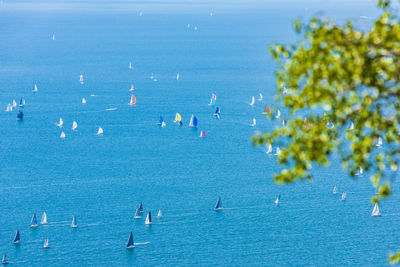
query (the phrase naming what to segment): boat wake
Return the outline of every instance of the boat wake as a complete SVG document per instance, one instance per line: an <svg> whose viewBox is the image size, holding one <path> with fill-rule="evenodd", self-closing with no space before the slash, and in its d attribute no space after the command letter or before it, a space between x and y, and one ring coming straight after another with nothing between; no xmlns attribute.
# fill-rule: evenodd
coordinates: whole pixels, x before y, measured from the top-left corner
<svg viewBox="0 0 400 267"><path fill-rule="evenodd" d="M135 247L137 245L145 245L151 243L149 240L148 242L136 243L134 243Z"/></svg>
<svg viewBox="0 0 400 267"><path fill-rule="evenodd" d="M104 110L109 111L117 110L117 108L109 108Z"/></svg>

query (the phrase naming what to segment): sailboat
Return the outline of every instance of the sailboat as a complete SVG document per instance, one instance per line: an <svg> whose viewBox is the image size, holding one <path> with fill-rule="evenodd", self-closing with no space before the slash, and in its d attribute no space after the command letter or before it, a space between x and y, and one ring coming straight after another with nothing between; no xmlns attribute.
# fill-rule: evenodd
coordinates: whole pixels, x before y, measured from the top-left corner
<svg viewBox="0 0 400 267"><path fill-rule="evenodd" d="M86 99L84 98L82 98L82 104L86 104Z"/></svg>
<svg viewBox="0 0 400 267"><path fill-rule="evenodd" d="M41 225L46 224L47 224L47 215L44 211L43 213L40 224L43 224Z"/></svg>
<svg viewBox="0 0 400 267"><path fill-rule="evenodd" d="M36 216L36 214L34 213L31 219L30 226L30 227L35 228L33 227L38 227Z"/></svg>
<svg viewBox="0 0 400 267"><path fill-rule="evenodd" d="M333 189L333 194L336 195L337 193L337 187L335 185Z"/></svg>
<svg viewBox="0 0 400 267"><path fill-rule="evenodd" d="M157 216L159 218L160 218L164 215L162 215L162 211L160 210L159 210Z"/></svg>
<svg viewBox="0 0 400 267"><path fill-rule="evenodd" d="M220 109L221 108L217 107L215 112L214 115L215 116L219 119L220 117Z"/></svg>
<svg viewBox="0 0 400 267"><path fill-rule="evenodd" d="M381 137L379 137L376 145L377 147L381 147L383 143L383 142Z"/></svg>
<svg viewBox="0 0 400 267"><path fill-rule="evenodd" d="M259 97L258 100L261 101L262 101L263 97L262 93L259 93Z"/></svg>
<svg viewBox="0 0 400 267"><path fill-rule="evenodd" d="M176 80L179 80L179 75L180 77L179 73L179 71L176 76Z"/></svg>
<svg viewBox="0 0 400 267"><path fill-rule="evenodd" d="M144 209L143 211L143 206L141 201L138 208L138 211L141 213L143 213Z"/></svg>
<svg viewBox="0 0 400 267"><path fill-rule="evenodd" d="M102 135L103 134L103 130L100 126L97 133L97 135Z"/></svg>
<svg viewBox="0 0 400 267"><path fill-rule="evenodd" d="M11 112L12 110L12 105L9 103L7 106L5 111L7 112Z"/></svg>
<svg viewBox="0 0 400 267"><path fill-rule="evenodd" d="M287 94L288 93L288 89L285 87L284 86L283 93L283 94Z"/></svg>
<svg viewBox="0 0 400 267"><path fill-rule="evenodd" d="M66 137L66 134L62 131L60 135L60 138L63 139Z"/></svg>
<svg viewBox="0 0 400 267"><path fill-rule="evenodd" d="M80 84L84 84L83 75L84 74L81 74L79 80Z"/></svg>
<svg viewBox="0 0 400 267"><path fill-rule="evenodd" d="M73 121L72 130L76 130L77 126L78 126L76 121Z"/></svg>
<svg viewBox="0 0 400 267"><path fill-rule="evenodd" d="M272 152L272 145L270 144L268 144L268 147L266 153L269 154Z"/></svg>
<svg viewBox="0 0 400 267"><path fill-rule="evenodd" d="M213 92L211 99L210 98L210 103L207 105L211 106L215 105L216 100L216 96Z"/></svg>
<svg viewBox="0 0 400 267"><path fill-rule="evenodd" d="M136 103L136 98L132 93L131 98L129 104L129 105L134 106Z"/></svg>
<svg viewBox="0 0 400 267"><path fill-rule="evenodd" d="M198 29L197 25L196 27L195 25L194 30L197 31Z"/></svg>
<svg viewBox="0 0 400 267"><path fill-rule="evenodd" d="M270 113L270 109L268 105L266 105L264 110L263 114L269 114Z"/></svg>
<svg viewBox="0 0 400 267"><path fill-rule="evenodd" d="M126 248L134 248L134 244L133 235L131 231L126 245Z"/></svg>
<svg viewBox="0 0 400 267"><path fill-rule="evenodd" d="M12 106L14 109L17 105L15 100L13 100L12 102Z"/></svg>
<svg viewBox="0 0 400 267"><path fill-rule="evenodd" d="M24 103L26 103L24 98L22 97L21 97L19 106L22 107L26 104Z"/></svg>
<svg viewBox="0 0 400 267"><path fill-rule="evenodd" d="M354 174L357 176L359 176L363 174L363 170L360 166L359 170Z"/></svg>
<svg viewBox="0 0 400 267"><path fill-rule="evenodd" d="M279 109L277 111L277 115L274 117L277 119L279 119L281 115L281 113Z"/></svg>
<svg viewBox="0 0 400 267"><path fill-rule="evenodd" d="M13 243L16 244L20 243L20 233L18 229L17 231L14 238Z"/></svg>
<svg viewBox="0 0 400 267"><path fill-rule="evenodd" d="M78 227L76 222L76 218L74 215L72 219L71 226L73 228L77 228Z"/></svg>
<svg viewBox="0 0 400 267"><path fill-rule="evenodd" d="M139 207L138 210L137 208L134 216L134 219L142 218L141 213L139 210Z"/></svg>
<svg viewBox="0 0 400 267"><path fill-rule="evenodd" d="M148 211L145 223L147 225L151 225L152 224L151 213L152 212Z"/></svg>
<svg viewBox="0 0 400 267"><path fill-rule="evenodd" d="M277 195L279 196L277 197L274 203L277 205L279 204L280 199L281 195Z"/></svg>
<svg viewBox="0 0 400 267"><path fill-rule="evenodd" d="M19 111L17 116L17 120L23 120L24 115L22 111Z"/></svg>
<svg viewBox="0 0 400 267"><path fill-rule="evenodd" d="M354 128L354 123L352 121L349 128L349 130L353 130Z"/></svg>
<svg viewBox="0 0 400 267"><path fill-rule="evenodd" d="M346 192L343 192L342 195L341 200L344 201L345 200L347 196Z"/></svg>
<svg viewBox="0 0 400 267"><path fill-rule="evenodd" d="M55 35L52 35L52 39L54 42L55 38Z"/></svg>
<svg viewBox="0 0 400 267"><path fill-rule="evenodd" d="M197 127L198 123L198 121L196 117L197 116L192 115L190 119L190 121L188 127L192 127L191 128Z"/></svg>
<svg viewBox="0 0 400 267"><path fill-rule="evenodd" d="M173 122L176 123L178 123L178 125L181 121L181 115L178 113L176 113L175 118Z"/></svg>
<svg viewBox="0 0 400 267"><path fill-rule="evenodd" d="M282 126L285 126L286 124L286 120L283 119L282 122Z"/></svg>
<svg viewBox="0 0 400 267"><path fill-rule="evenodd" d="M276 153L273 155L280 155L281 153L281 151L279 147L276 148Z"/></svg>
<svg viewBox="0 0 400 267"><path fill-rule="evenodd" d="M132 69L132 64L133 63L129 62L129 69Z"/></svg>
<svg viewBox="0 0 400 267"><path fill-rule="evenodd" d="M187 24L187 28L190 28L190 24Z"/></svg>
<svg viewBox="0 0 400 267"><path fill-rule="evenodd" d="M159 117L159 122L156 124L161 125L162 125L162 121L163 123L164 121L162 116Z"/></svg>
<svg viewBox="0 0 400 267"><path fill-rule="evenodd" d="M2 264L4 265L9 263L7 257L6 253L4 253L2 260Z"/></svg>
<svg viewBox="0 0 400 267"><path fill-rule="evenodd" d="M34 83L34 87L32 91L33 92L37 92L38 90L36 83L35 85Z"/></svg>
<svg viewBox="0 0 400 267"><path fill-rule="evenodd" d="M255 100L254 96L252 96L251 101L249 104L250 106L254 106Z"/></svg>
<svg viewBox="0 0 400 267"><path fill-rule="evenodd" d="M253 127L256 125L256 120L254 117L253 120L252 124L249 125Z"/></svg>
<svg viewBox="0 0 400 267"><path fill-rule="evenodd" d="M47 249L45 248L50 248L48 238L46 238L45 243L44 241L43 248Z"/></svg>
<svg viewBox="0 0 400 267"><path fill-rule="evenodd" d="M219 197L215 205L214 210L222 210L222 202L220 197Z"/></svg>
<svg viewBox="0 0 400 267"><path fill-rule="evenodd" d="M373 210L371 214L371 216L381 216L381 215L378 203L375 203Z"/></svg>
<svg viewBox="0 0 400 267"><path fill-rule="evenodd" d="M55 125L57 125L57 126L61 128L63 125L63 120L60 116L59 123Z"/></svg>
<svg viewBox="0 0 400 267"><path fill-rule="evenodd" d="M130 89L128 90L132 92L134 91L134 85L132 84Z"/></svg>
<svg viewBox="0 0 400 267"><path fill-rule="evenodd" d="M200 137L201 138L205 138L205 136L206 136L204 131L201 131L200 134L199 138Z"/></svg>

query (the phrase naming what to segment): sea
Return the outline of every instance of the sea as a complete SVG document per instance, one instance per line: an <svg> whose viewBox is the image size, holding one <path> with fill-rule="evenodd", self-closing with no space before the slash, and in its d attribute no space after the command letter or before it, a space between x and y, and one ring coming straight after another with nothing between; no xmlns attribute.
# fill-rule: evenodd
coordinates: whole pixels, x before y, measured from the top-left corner
<svg viewBox="0 0 400 267"><path fill-rule="evenodd" d="M287 0L207 0L91 1L1 0L0 8L0 254L6 253L11 266L389 266L388 256L400 249L400 205L399 183L393 178L392 196L380 203L382 217L371 217L373 189L368 173L353 179L343 170L337 156L332 156L330 166L313 168L313 180L284 185L277 185L272 177L282 169L273 154L267 155L262 147L253 147L250 138L257 132L270 131L282 124L280 120L269 120L262 113L266 105L279 106L274 97L277 90L275 75L278 66L269 54L269 46L275 43L294 44L302 37L294 32L293 23L297 17L306 21L314 15L322 16L343 25L348 18L364 30L370 28L380 12L372 0L305 1ZM135 211L141 201L144 207L143 218L134 220ZM135 249L125 249L130 232L134 235ZM198 118L198 128L187 127L192 114ZM135 106L129 106L131 84L137 101ZM182 128L172 122L177 112L182 115ZM153 225L145 226L145 217L148 211L152 212ZM29 228L30 220L35 213L40 227ZM18 106L11 112L4 111L14 98ZM223 210L213 211L218 197L222 200ZM39 224L43 211L48 215L48 225ZM21 244L12 244L17 229L21 235ZM289 112L281 105L282 118L290 119ZM208 106L212 93L217 96L215 106ZM76 216L78 228L70 228L72 216ZM18 109L24 113L23 121L16 121ZM220 120L213 115L217 106L221 111ZM42 249L45 238L49 239L50 248ZM26 100L26 106L18 107L21 97ZM62 128L57 126L60 116L65 121ZM273 203L278 195L282 195L278 206ZM71 130L73 120L78 123L77 130ZM160 115L167 127L158 125ZM200 131L205 131L206 138L199 138ZM343 192L347 193L346 201L340 200ZM100 126L104 131L102 135L96 135ZM253 95L255 106L248 105ZM335 185L339 194L331 193ZM164 216L157 219L158 209ZM78 81L82 73L84 85ZM254 117L258 123L250 127ZM32 92L35 83L39 91ZM62 130L67 137L60 138Z"/></svg>

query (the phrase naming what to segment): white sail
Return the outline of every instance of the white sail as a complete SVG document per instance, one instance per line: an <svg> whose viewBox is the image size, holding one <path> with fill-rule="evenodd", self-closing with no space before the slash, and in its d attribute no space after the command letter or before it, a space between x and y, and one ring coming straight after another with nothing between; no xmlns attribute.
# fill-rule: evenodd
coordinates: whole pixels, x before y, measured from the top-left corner
<svg viewBox="0 0 400 267"><path fill-rule="evenodd" d="M256 119L254 118L253 117L252 124L249 125L253 127L256 125Z"/></svg>
<svg viewBox="0 0 400 267"><path fill-rule="evenodd" d="M132 69L132 64L133 63L129 62L129 69Z"/></svg>
<svg viewBox="0 0 400 267"><path fill-rule="evenodd" d="M47 214L44 212L43 212L41 220L41 224L47 224Z"/></svg>
<svg viewBox="0 0 400 267"><path fill-rule="evenodd" d="M337 194L337 187L335 185L333 189L333 194Z"/></svg>
<svg viewBox="0 0 400 267"><path fill-rule="evenodd" d="M354 128L354 123L352 121L349 128L349 130L353 130Z"/></svg>
<svg viewBox="0 0 400 267"><path fill-rule="evenodd" d="M161 126L163 129L166 125L165 121L164 120L161 124Z"/></svg>
<svg viewBox="0 0 400 267"><path fill-rule="evenodd" d="M179 80L180 74L179 76L179 71L176 76L176 80Z"/></svg>
<svg viewBox="0 0 400 267"><path fill-rule="evenodd" d="M162 211L160 210L159 210L157 216L159 218L160 218L164 215L162 215Z"/></svg>
<svg viewBox="0 0 400 267"><path fill-rule="evenodd" d="M263 97L262 93L259 93L259 97L258 100L261 101L262 101Z"/></svg>
<svg viewBox="0 0 400 267"><path fill-rule="evenodd" d="M149 211L146 218L145 224L148 225L152 224L151 217L151 212Z"/></svg>
<svg viewBox="0 0 400 267"><path fill-rule="evenodd" d="M376 146L378 147L382 146L383 142L382 138L380 137L379 136Z"/></svg>
<svg viewBox="0 0 400 267"><path fill-rule="evenodd" d="M285 126L286 125L286 121L284 120L282 120L282 126Z"/></svg>
<svg viewBox="0 0 400 267"><path fill-rule="evenodd" d="M86 99L84 98L82 98L82 104L86 104Z"/></svg>
<svg viewBox="0 0 400 267"><path fill-rule="evenodd" d="M251 106L253 106L255 102L255 100L254 96L252 96L251 101L249 104Z"/></svg>
<svg viewBox="0 0 400 267"><path fill-rule="evenodd" d="M285 87L284 86L283 93L283 94L287 94L288 93L288 89Z"/></svg>
<svg viewBox="0 0 400 267"><path fill-rule="evenodd" d="M7 106L5 111L7 112L11 112L12 110L12 105L9 103Z"/></svg>
<svg viewBox="0 0 400 267"><path fill-rule="evenodd" d="M187 24L187 28L190 28L190 24Z"/></svg>
<svg viewBox="0 0 400 267"><path fill-rule="evenodd" d="M274 203L277 205L279 204L280 198L280 194L276 199Z"/></svg>
<svg viewBox="0 0 400 267"><path fill-rule="evenodd" d="M345 200L347 196L346 192L343 192L342 195L341 200L344 201Z"/></svg>
<svg viewBox="0 0 400 267"><path fill-rule="evenodd" d="M38 91L37 85L35 83L33 90L31 91L36 92Z"/></svg>
<svg viewBox="0 0 400 267"><path fill-rule="evenodd" d="M84 82L83 78L83 74L81 74L79 80L79 81L82 85Z"/></svg>
<svg viewBox="0 0 400 267"><path fill-rule="evenodd" d="M273 155L280 155L281 153L281 151L279 147L276 148L276 153Z"/></svg>
<svg viewBox="0 0 400 267"><path fill-rule="evenodd" d="M103 130L100 126L97 133L97 135L102 135L103 134Z"/></svg>
<svg viewBox="0 0 400 267"><path fill-rule="evenodd" d="M63 139L66 137L65 133L62 131L60 135L60 138Z"/></svg>
<svg viewBox="0 0 400 267"><path fill-rule="evenodd" d="M357 171L355 175L358 176L363 174L363 169L360 167L358 171Z"/></svg>
<svg viewBox="0 0 400 267"><path fill-rule="evenodd" d="M63 120L60 116L59 123L56 125L61 128L63 125Z"/></svg>
<svg viewBox="0 0 400 267"><path fill-rule="evenodd" d="M52 35L52 39L54 42L55 38L55 35Z"/></svg>
<svg viewBox="0 0 400 267"><path fill-rule="evenodd" d="M78 126L76 121L73 121L72 130L75 130L77 127Z"/></svg>
<svg viewBox="0 0 400 267"><path fill-rule="evenodd" d="M281 114L280 110L278 108L276 117L277 119L280 118Z"/></svg>
<svg viewBox="0 0 400 267"><path fill-rule="evenodd" d="M76 218L74 215L71 223L71 227L73 228L77 228L78 227L76 222Z"/></svg>
<svg viewBox="0 0 400 267"><path fill-rule="evenodd" d="M43 248L49 248L49 246L50 248L48 239L47 237L44 243Z"/></svg>
<svg viewBox="0 0 400 267"><path fill-rule="evenodd" d="M272 145L270 144L268 144L268 147L266 153L269 154L272 152Z"/></svg>
<svg viewBox="0 0 400 267"><path fill-rule="evenodd" d="M13 99L12 106L14 109L17 105L16 101L14 100Z"/></svg>
<svg viewBox="0 0 400 267"><path fill-rule="evenodd" d="M378 203L376 203L371 214L371 216L381 216L381 215Z"/></svg>

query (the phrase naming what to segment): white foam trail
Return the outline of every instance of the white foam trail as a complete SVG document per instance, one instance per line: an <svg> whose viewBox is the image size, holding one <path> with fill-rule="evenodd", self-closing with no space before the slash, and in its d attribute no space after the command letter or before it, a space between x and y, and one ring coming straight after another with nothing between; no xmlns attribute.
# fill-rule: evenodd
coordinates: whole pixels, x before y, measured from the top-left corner
<svg viewBox="0 0 400 267"><path fill-rule="evenodd" d="M104 110L109 111L117 110L117 108L109 108Z"/></svg>
<svg viewBox="0 0 400 267"><path fill-rule="evenodd" d="M145 245L150 243L150 241L146 242L138 243L134 243L135 247L137 245Z"/></svg>

